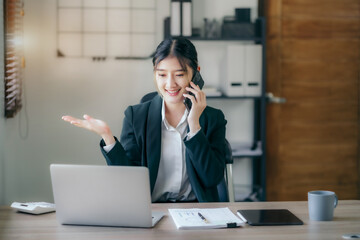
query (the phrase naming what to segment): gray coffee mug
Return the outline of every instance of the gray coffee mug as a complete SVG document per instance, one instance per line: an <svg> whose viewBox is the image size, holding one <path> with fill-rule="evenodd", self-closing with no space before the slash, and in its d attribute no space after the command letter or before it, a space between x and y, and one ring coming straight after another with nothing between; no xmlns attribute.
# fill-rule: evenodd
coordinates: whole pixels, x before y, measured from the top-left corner
<svg viewBox="0 0 360 240"><path fill-rule="evenodd" d="M336 208L338 201L337 195L333 192L329 191L312 191L308 192L308 204L309 214L310 220L319 221L331 221L333 218L334 208Z"/></svg>

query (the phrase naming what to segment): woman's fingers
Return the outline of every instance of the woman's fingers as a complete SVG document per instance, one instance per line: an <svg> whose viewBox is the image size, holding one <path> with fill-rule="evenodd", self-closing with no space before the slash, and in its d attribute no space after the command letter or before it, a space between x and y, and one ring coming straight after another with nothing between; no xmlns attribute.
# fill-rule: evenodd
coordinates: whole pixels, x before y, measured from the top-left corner
<svg viewBox="0 0 360 240"><path fill-rule="evenodd" d="M89 120L94 119L92 117L86 114L84 114L83 117L84 119Z"/></svg>
<svg viewBox="0 0 360 240"><path fill-rule="evenodd" d="M62 119L65 121L70 122L73 118L74 117L68 116L62 116Z"/></svg>
<svg viewBox="0 0 360 240"><path fill-rule="evenodd" d="M62 118L63 120L68 122L75 126L83 128L91 131L96 133L101 136L112 133L111 132L111 131L107 124L103 121L99 119L96 119L84 113L83 118L85 119L81 119L75 118L71 116L63 116Z"/></svg>
<svg viewBox="0 0 360 240"><path fill-rule="evenodd" d="M84 127L82 122L83 120L76 118L75 118L71 116L63 116L62 119L63 120L70 123L70 124L74 125L78 127Z"/></svg>
<svg viewBox="0 0 360 240"><path fill-rule="evenodd" d="M89 129L89 123L88 125L87 120L84 120L70 116L63 116L62 119L67 122L69 122L69 123L78 127L80 127L84 128Z"/></svg>
<svg viewBox="0 0 360 240"><path fill-rule="evenodd" d="M192 103L192 107L188 116L188 120L190 131L191 132L193 133L197 131L200 127L199 123L199 119L202 113L206 106L206 97L205 93L201 90L199 86L196 85L192 82L190 82L190 86L185 89L189 92L183 95L186 97L190 99Z"/></svg>
<svg viewBox="0 0 360 240"><path fill-rule="evenodd" d="M192 88L197 90L200 91L201 91L200 87L191 81L190 84Z"/></svg>
<svg viewBox="0 0 360 240"><path fill-rule="evenodd" d="M206 97L204 93L199 87L199 86L196 85L192 82L190 82L191 87L188 87L185 89L195 95L195 99L193 99L197 102L201 102L204 101Z"/></svg>
<svg viewBox="0 0 360 240"><path fill-rule="evenodd" d="M72 123L82 121L80 119L72 117L73 116L63 116L62 119L67 122L70 122L72 125Z"/></svg>
<svg viewBox="0 0 360 240"><path fill-rule="evenodd" d="M184 94L183 95L183 96L191 100L191 101L193 105L195 101L196 103L196 100L194 96L187 93L186 93Z"/></svg>

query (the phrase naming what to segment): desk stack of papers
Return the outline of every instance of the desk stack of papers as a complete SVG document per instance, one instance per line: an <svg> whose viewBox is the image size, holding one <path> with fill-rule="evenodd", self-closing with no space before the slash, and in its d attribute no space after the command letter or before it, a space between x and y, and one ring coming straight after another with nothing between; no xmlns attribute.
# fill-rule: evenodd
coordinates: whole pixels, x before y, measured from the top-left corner
<svg viewBox="0 0 360 240"><path fill-rule="evenodd" d="M192 208L190 209L169 209L170 214L175 222L177 229L195 229L218 228L231 228L245 225L245 222L238 218L231 212L229 208Z"/></svg>

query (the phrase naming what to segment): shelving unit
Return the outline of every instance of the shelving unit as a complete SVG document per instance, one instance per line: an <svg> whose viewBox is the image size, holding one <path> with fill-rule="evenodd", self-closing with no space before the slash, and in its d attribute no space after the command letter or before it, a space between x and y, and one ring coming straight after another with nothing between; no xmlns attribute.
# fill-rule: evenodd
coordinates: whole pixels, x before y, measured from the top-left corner
<svg viewBox="0 0 360 240"><path fill-rule="evenodd" d="M259 32L260 36L249 37L245 38L212 38L192 37L188 38L193 41L251 41L257 44L262 44L262 87L260 96L248 96L228 97L224 95L220 96L209 96L208 99L219 99L223 100L234 99L241 101L250 99L254 101L254 137L252 147L242 152L237 151L234 144L232 144L233 150L233 157L238 159L249 158L253 159L252 164L253 171L252 188L252 193L250 194L254 200L265 201L266 199L266 153L265 149L266 143L266 90L265 92L266 83L266 25L265 18L258 18L260 30ZM250 154L252 149L257 149L259 150L254 154Z"/></svg>
<svg viewBox="0 0 360 240"><path fill-rule="evenodd" d="M213 38L195 37L187 37L191 40L196 41L253 41L260 42L262 39L259 37L251 37L233 38Z"/></svg>

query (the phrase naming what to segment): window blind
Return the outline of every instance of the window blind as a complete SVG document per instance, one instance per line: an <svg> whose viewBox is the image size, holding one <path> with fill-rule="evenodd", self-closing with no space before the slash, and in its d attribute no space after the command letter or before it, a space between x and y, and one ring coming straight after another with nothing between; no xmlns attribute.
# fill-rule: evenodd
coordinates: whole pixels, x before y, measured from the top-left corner
<svg viewBox="0 0 360 240"><path fill-rule="evenodd" d="M14 117L21 108L22 104L21 98L22 94L22 70L25 66L25 61L23 55L23 45L22 41L23 37L23 29L24 5L23 0L4 0L5 32L5 79L4 83L5 97L5 117L10 118Z"/></svg>

